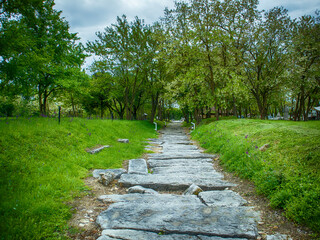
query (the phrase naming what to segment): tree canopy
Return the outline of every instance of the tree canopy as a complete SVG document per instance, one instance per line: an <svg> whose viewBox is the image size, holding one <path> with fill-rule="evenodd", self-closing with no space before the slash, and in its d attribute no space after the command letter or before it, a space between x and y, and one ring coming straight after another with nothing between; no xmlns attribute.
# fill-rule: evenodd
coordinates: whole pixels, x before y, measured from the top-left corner
<svg viewBox="0 0 320 240"><path fill-rule="evenodd" d="M6 102L37 102L39 114L48 114L52 109L52 103L62 104L74 115L83 110L89 115L95 115L131 119L142 119L147 118L152 122L156 116L161 119L168 118L168 111L174 106L178 106L188 122L190 118L200 122L202 118L225 115L266 117L271 114L283 113L285 107L290 108L290 114L293 120L308 120L308 113L319 104L320 96L319 63L319 12L291 20L286 9L278 7L265 11L258 11L258 0L189 0L176 2L174 9L165 9L164 16L151 26L138 17L130 22L125 15L118 17L115 23L96 33L96 40L90 41L84 47L79 41L77 34L70 33L69 24L54 7L54 0L41 1L37 0L13 1L1 1L0 66L0 89L2 105ZM98 59L91 65L89 74L82 70L84 59L89 54L94 54ZM13 111L9 106L3 108Z"/></svg>

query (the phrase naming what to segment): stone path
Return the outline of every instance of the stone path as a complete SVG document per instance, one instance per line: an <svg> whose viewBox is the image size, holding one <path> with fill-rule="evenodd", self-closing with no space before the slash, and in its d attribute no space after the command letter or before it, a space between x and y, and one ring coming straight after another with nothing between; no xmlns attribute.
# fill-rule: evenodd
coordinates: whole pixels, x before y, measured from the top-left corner
<svg viewBox="0 0 320 240"><path fill-rule="evenodd" d="M119 183L126 187L133 187L128 191L133 193L122 195L104 195L99 197L100 200L111 204L108 209L98 216L97 222L103 229L102 235L98 240L119 239L146 240L159 239L196 239L207 240L256 239L258 235L257 229L258 213L246 206L246 201L236 193L227 189L234 185L223 180L223 176L213 169L212 161L213 155L202 153L196 146L191 144L179 123L173 123L164 129L161 139L151 139L150 143L162 145L162 153L150 154L148 160L140 159L130 160L128 172L121 175ZM161 194L155 191L186 191L193 183L205 191L195 195Z"/></svg>

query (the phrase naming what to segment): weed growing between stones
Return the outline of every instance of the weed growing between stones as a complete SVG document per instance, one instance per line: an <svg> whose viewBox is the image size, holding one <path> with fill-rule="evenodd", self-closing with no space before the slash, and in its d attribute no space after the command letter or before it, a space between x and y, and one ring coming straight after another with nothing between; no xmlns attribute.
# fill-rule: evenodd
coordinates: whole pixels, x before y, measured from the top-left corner
<svg viewBox="0 0 320 240"><path fill-rule="evenodd" d="M85 195L88 191L82 179L86 177L91 168L121 168L123 160L140 157L144 153L145 139L156 137L154 126L145 121L121 121L81 119L75 118L71 119L62 119L60 126L55 118L36 118L27 119L20 118L11 120L7 125L5 120L0 120L0 214L3 220L0 229L0 239L64 239L64 232L68 230L67 221L72 215L68 203L75 197ZM99 144L112 146L95 155L88 154L85 149ZM116 141L120 138L130 138L130 144L121 144Z"/></svg>
<svg viewBox="0 0 320 240"><path fill-rule="evenodd" d="M201 143L202 147L206 148L209 152L221 154L220 158L223 165L230 171L234 172L241 177L252 180L255 183L257 192L266 196L270 199L270 206L284 209L287 217L297 222L308 226L319 233L320 223L320 122L263 121L259 120L229 120L215 122L198 127L191 135ZM267 143L271 146L263 151L258 149Z"/></svg>

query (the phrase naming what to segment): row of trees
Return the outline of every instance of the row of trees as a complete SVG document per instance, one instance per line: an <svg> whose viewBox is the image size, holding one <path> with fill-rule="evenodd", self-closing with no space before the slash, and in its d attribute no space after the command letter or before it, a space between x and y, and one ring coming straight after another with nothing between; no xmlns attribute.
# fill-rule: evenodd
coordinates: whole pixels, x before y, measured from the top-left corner
<svg viewBox="0 0 320 240"><path fill-rule="evenodd" d="M60 16L60 12L53 9L54 1L27 0L28 4L21 0L1 1L0 68L0 90L2 97L11 98L18 96L27 101L37 100L40 113L46 114L49 99L68 104L75 114L76 104L90 114L115 115L120 118L133 119L143 118L146 112L151 122L157 114L161 120L168 115L168 109L176 102L188 121L190 116L199 122L203 116L211 117L212 112L218 118L221 113L237 115L258 114L263 120L268 114L280 111L286 106L290 106L294 120L307 119L307 115L312 107L318 105L320 98L319 55L320 44L319 12L312 16L304 16L297 20L290 19L285 8L280 7L263 12L257 10L258 0L189 0L177 2L173 10L166 9L163 18L152 25L147 25L137 17L130 23L125 16L118 17L116 23L97 33L97 40L89 42L84 46L78 43L76 34L69 33L68 23ZM99 58L91 66L91 77L80 69L87 54L93 54Z"/></svg>
<svg viewBox="0 0 320 240"><path fill-rule="evenodd" d="M193 111L195 117L199 122L203 112L211 112L211 106L215 106L216 118L220 117L218 109L224 109L228 112L232 112L236 116L242 114L241 110L257 107L259 114L263 120L274 108L278 111L286 105L292 106L291 110L295 119L299 120L303 114L305 120L311 108L319 103L320 97L320 79L319 75L320 37L319 12L314 16L304 16L297 20L290 20L286 9L278 7L266 12L258 12L257 7L258 0L230 0L222 1L200 0L190 0L176 4L176 8L166 13L163 23L166 34L166 41L162 50L164 56L168 59L167 63L168 69L174 76L171 82L167 85L167 89L185 110Z"/></svg>

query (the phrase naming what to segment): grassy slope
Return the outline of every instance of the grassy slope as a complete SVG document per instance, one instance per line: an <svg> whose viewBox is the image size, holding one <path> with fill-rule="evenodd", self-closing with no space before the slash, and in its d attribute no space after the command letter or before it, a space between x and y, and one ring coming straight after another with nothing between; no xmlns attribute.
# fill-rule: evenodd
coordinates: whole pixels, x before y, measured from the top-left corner
<svg viewBox="0 0 320 240"><path fill-rule="evenodd" d="M201 145L210 152L217 152L221 154L221 160L228 170L237 173L239 176L250 179L255 183L258 193L266 195L270 200L271 206L285 209L286 216L298 222L308 226L319 233L320 225L320 122L316 121L310 122L274 121L248 120L228 120L215 122L198 127L193 133L193 137L200 141ZM265 144L270 144L270 147L264 152L259 151L259 148Z"/></svg>
<svg viewBox="0 0 320 240"><path fill-rule="evenodd" d="M35 119L0 120L0 215L2 219L0 226L0 239L59 239L63 234L63 230L67 228L66 221L71 215L70 209L65 203L74 197L82 194L87 190L81 179L86 177L90 168L118 168L122 166L122 160L137 158L143 154L146 138L155 137L154 126L147 122L129 121L92 120L82 119L63 119L59 126L56 119L34 118ZM99 144L113 146L95 155L88 154L85 149ZM129 138L130 144L122 144L117 142L117 138Z"/></svg>

